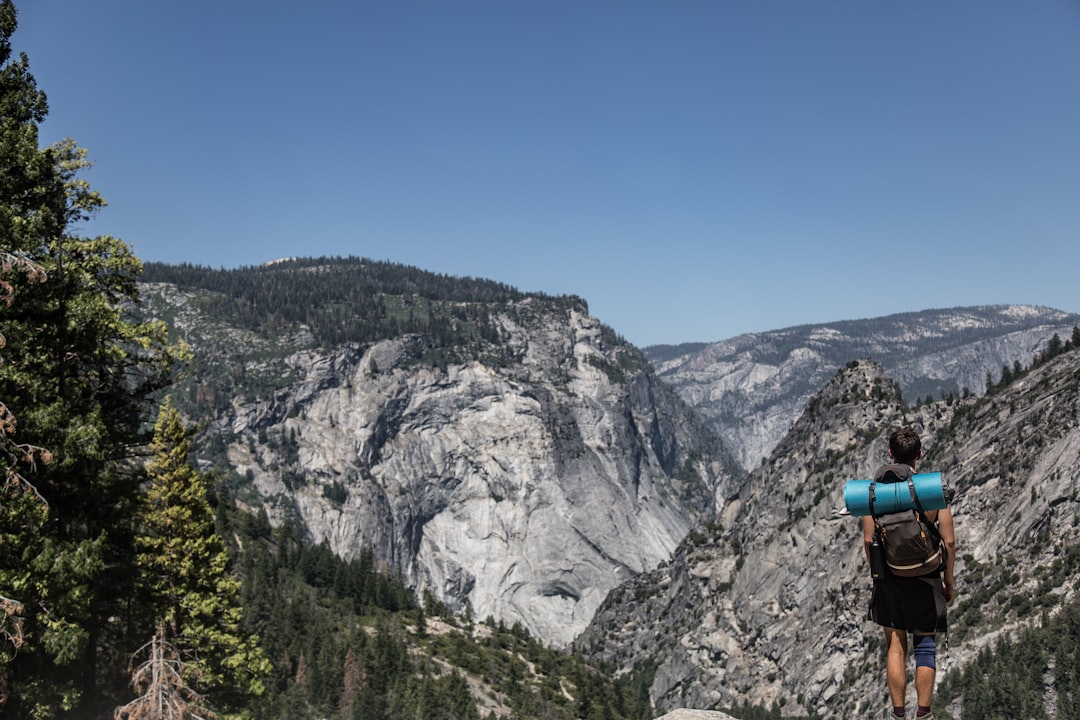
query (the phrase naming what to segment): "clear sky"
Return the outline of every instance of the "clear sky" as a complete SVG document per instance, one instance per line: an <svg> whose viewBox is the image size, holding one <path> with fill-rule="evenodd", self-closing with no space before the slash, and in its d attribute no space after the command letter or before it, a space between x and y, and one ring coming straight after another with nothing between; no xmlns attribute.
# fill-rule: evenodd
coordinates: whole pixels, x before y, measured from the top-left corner
<svg viewBox="0 0 1080 720"><path fill-rule="evenodd" d="M523 290L583 295L595 315L637 345L720 340L745 332L959 305L1027 303L1080 312L1080 0L378 0L187 0L16 0L20 25L14 40L50 101L42 142L73 136L96 164L86 177L110 204L83 233L121 236L144 259L233 268L287 256L353 255L408 264L444 274L492 278Z"/></svg>

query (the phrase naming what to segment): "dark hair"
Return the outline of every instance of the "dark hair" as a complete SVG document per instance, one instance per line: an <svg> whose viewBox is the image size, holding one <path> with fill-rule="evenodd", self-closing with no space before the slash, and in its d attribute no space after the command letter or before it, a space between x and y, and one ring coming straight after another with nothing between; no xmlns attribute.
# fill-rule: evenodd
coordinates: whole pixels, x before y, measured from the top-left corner
<svg viewBox="0 0 1080 720"><path fill-rule="evenodd" d="M903 427L893 432L889 440L889 450L895 462L909 465L913 465L921 454L921 441L915 430L910 427Z"/></svg>

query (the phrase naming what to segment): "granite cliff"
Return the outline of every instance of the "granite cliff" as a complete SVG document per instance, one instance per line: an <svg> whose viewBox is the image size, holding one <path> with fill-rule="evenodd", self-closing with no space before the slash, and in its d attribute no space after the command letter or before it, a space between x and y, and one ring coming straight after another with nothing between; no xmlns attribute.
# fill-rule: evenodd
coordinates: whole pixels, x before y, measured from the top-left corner
<svg viewBox="0 0 1080 720"><path fill-rule="evenodd" d="M295 522L316 542L349 559L370 546L378 560L400 573L419 594L429 593L452 609L523 626L547 644L567 645L582 631L609 590L667 560L690 528L715 513L717 493L726 496L738 470L677 394L659 382L640 353L587 313L583 302L565 298L525 297L484 305L484 327L499 340L461 360L428 333L409 333L377 340L320 346L302 323L273 334L256 332L205 310L214 299L205 291L161 283L144 285L145 308L164 318L197 349L192 374L184 386L190 412L203 422L204 464L226 474L236 499L254 511L265 511L273 523Z"/></svg>

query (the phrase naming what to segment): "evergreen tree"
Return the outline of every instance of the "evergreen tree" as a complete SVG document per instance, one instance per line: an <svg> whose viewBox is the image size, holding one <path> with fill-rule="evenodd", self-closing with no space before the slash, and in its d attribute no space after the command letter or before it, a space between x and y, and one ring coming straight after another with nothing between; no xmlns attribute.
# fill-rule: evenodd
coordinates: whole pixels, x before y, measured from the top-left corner
<svg viewBox="0 0 1080 720"><path fill-rule="evenodd" d="M1063 352L1064 348L1064 344L1060 337L1057 333L1054 333L1049 342L1047 348L1046 355L1048 359L1055 357Z"/></svg>
<svg viewBox="0 0 1080 720"><path fill-rule="evenodd" d="M351 718L358 694L363 684L363 673L353 648L349 647L345 655L343 671L343 684L340 702L340 716L344 719Z"/></svg>
<svg viewBox="0 0 1080 720"><path fill-rule="evenodd" d="M221 538L215 533L214 514L208 501L206 480L189 464L190 442L171 399L166 399L160 410L151 447L153 455L147 466L149 486L139 510L136 565L154 622L166 628L176 644L196 651L199 687L212 699L231 706L263 692L263 680L271 668L254 638L241 635L240 581L227 573L228 558Z"/></svg>
<svg viewBox="0 0 1080 720"><path fill-rule="evenodd" d="M42 504L5 505L5 543L21 555L21 562L10 553L0 569L0 586L18 585L25 612L21 630L24 644L17 656L2 659L10 687L9 717L47 718L88 706L123 646L125 625L108 619L125 616L130 596L130 513L138 479L129 460L137 449L150 395L170 380L174 356L168 348L163 323L132 323L124 317L123 308L136 298L135 283L141 265L122 242L108 237L85 239L69 234L70 225L93 214L104 202L76 175L87 165L84 153L69 140L45 149L38 147L38 126L48 112L45 94L37 88L25 54L13 56L10 40L16 26L16 12L11 0L0 3L0 206L0 252L41 270L30 275L4 268L5 297L18 296L19 302L0 310L9 347L0 374L0 398L18 413L20 439L51 450L54 462L40 466L33 479ZM47 508L47 522L38 517L41 507Z"/></svg>
<svg viewBox="0 0 1080 720"><path fill-rule="evenodd" d="M26 466L32 469L38 459L48 462L52 458L44 449L17 443L13 437L16 430L16 417L0 400L0 709L9 700L8 666L25 641L24 626L25 605L17 597L7 597L8 592L26 593L31 583L30 563L24 553L26 537L38 535L48 516L48 506L35 487L22 473ZM40 280L44 279L37 265L18 256L3 251L0 264L5 272L18 269ZM0 304L11 305L13 290L10 284L0 278ZM6 341L0 334L0 348Z"/></svg>

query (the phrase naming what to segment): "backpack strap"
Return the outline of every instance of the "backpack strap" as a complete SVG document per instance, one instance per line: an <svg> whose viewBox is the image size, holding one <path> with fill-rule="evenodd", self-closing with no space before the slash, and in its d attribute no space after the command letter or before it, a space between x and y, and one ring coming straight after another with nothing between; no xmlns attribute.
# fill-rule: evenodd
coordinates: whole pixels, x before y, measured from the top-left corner
<svg viewBox="0 0 1080 720"><path fill-rule="evenodd" d="M868 494L869 508L874 527L874 531L875 537L883 543L885 530L879 521L879 515L874 510L876 499L876 489L877 479L873 479L870 485Z"/></svg>
<svg viewBox="0 0 1080 720"><path fill-rule="evenodd" d="M925 516L925 512L918 497L914 484L912 475L907 478L907 483L911 498L920 515Z"/></svg>
<svg viewBox="0 0 1080 720"><path fill-rule="evenodd" d="M912 477L908 477L907 482L910 494L917 511L919 518L934 536L938 544L943 546L943 540L935 523L931 522L917 495Z"/></svg>

